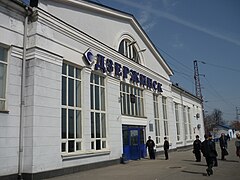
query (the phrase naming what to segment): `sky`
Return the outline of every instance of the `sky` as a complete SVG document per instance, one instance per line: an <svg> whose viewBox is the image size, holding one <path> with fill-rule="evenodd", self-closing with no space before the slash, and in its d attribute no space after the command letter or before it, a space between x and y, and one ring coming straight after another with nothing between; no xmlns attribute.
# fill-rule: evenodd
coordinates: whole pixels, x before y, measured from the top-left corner
<svg viewBox="0 0 240 180"><path fill-rule="evenodd" d="M195 95L194 68L193 61L197 59L198 68L200 76L201 90L203 96L205 113L210 114L216 109L221 110L223 114L223 120L228 121L236 120L237 109L240 114L240 0L92 0L95 2L131 14L135 17L146 33L175 74L171 78L171 82L180 84L178 85Z"/></svg>

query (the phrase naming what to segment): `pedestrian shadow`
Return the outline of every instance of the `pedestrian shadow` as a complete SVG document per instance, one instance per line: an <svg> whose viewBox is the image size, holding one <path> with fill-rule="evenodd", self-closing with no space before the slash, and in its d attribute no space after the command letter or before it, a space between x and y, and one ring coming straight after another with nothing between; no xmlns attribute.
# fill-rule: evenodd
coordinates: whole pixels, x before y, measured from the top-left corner
<svg viewBox="0 0 240 180"><path fill-rule="evenodd" d="M223 160L219 159L220 161L225 162L233 162L238 163L240 161L234 160Z"/></svg>
<svg viewBox="0 0 240 180"><path fill-rule="evenodd" d="M207 173L199 172L190 171L182 170L181 172L192 174L198 174L203 176L207 176Z"/></svg>
<svg viewBox="0 0 240 180"><path fill-rule="evenodd" d="M195 162L195 160L181 160L184 161L191 162Z"/></svg>
<svg viewBox="0 0 240 180"><path fill-rule="evenodd" d="M205 164L199 164L193 163L190 165L202 166L208 166Z"/></svg>

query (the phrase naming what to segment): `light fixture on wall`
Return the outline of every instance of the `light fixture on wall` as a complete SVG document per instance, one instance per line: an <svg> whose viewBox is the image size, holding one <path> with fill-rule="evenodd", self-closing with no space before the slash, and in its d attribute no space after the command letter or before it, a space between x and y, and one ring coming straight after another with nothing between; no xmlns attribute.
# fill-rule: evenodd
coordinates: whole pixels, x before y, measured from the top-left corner
<svg viewBox="0 0 240 180"><path fill-rule="evenodd" d="M200 114L198 112L196 115L197 120L199 117L200 119Z"/></svg>
<svg viewBox="0 0 240 180"><path fill-rule="evenodd" d="M139 53L147 51L145 50L147 49L142 49L137 52Z"/></svg>
<svg viewBox="0 0 240 180"><path fill-rule="evenodd" d="M127 45L130 46L136 43L135 39L134 41L131 42Z"/></svg>

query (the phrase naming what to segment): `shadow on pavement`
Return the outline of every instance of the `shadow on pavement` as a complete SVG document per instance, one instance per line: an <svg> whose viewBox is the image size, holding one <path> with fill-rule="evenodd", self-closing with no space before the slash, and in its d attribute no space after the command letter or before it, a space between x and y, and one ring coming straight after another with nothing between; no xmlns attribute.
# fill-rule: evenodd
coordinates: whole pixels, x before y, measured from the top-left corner
<svg viewBox="0 0 240 180"><path fill-rule="evenodd" d="M184 161L191 162L195 162L195 160L181 160Z"/></svg>
<svg viewBox="0 0 240 180"><path fill-rule="evenodd" d="M207 176L207 173L200 172L196 172L183 170L181 172L193 174L199 174L203 176Z"/></svg>
<svg viewBox="0 0 240 180"><path fill-rule="evenodd" d="M239 163L239 161L233 160L223 160L219 159L220 161L225 162L232 162Z"/></svg>
<svg viewBox="0 0 240 180"><path fill-rule="evenodd" d="M208 166L205 164L199 164L193 163L190 165L202 166Z"/></svg>

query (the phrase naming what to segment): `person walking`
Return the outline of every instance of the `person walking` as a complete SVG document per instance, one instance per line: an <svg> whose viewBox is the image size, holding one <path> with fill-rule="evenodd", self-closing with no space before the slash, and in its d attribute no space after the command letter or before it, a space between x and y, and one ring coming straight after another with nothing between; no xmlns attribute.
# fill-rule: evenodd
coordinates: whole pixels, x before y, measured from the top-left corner
<svg viewBox="0 0 240 180"><path fill-rule="evenodd" d="M154 141L151 139L151 136L149 136L147 141L146 144L146 148L148 148L149 155L150 159L155 159L155 153L154 149L155 145Z"/></svg>
<svg viewBox="0 0 240 180"><path fill-rule="evenodd" d="M169 147L169 143L166 136L165 138L164 136L164 150L165 156L165 160L168 160L169 158L168 153Z"/></svg>
<svg viewBox="0 0 240 180"><path fill-rule="evenodd" d="M193 153L195 154L196 162L201 162L201 141L199 139L199 135L196 135L196 139L193 143Z"/></svg>
<svg viewBox="0 0 240 180"><path fill-rule="evenodd" d="M212 139L212 135L210 134L209 136L205 135L205 139L202 143L202 145L201 149L204 157L205 157L208 168L206 169L207 173L208 176L213 175L213 168L212 170L214 163L214 159L215 159L217 155L216 146L215 148L215 143Z"/></svg>
<svg viewBox="0 0 240 180"><path fill-rule="evenodd" d="M226 160L225 156L228 155L227 148L227 138L224 133L222 133L220 139L219 137L219 142L221 150L221 160Z"/></svg>
<svg viewBox="0 0 240 180"><path fill-rule="evenodd" d="M236 135L236 139L237 138L235 142L236 150L236 154L240 159L240 135L238 132Z"/></svg>

